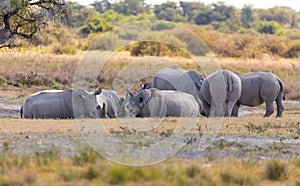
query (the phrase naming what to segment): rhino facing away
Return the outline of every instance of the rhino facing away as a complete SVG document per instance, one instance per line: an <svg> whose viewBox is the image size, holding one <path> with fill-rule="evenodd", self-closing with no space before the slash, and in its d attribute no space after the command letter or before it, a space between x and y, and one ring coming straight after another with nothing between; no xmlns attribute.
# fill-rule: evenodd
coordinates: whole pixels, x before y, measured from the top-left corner
<svg viewBox="0 0 300 186"><path fill-rule="evenodd" d="M21 108L21 117L25 118L36 119L68 119L80 117L91 118L97 118L101 117L101 113L100 108L96 101L96 95L102 93L99 91L94 92L96 93L91 93L81 89L68 89L66 90L54 90L42 91L34 94L28 97L25 101Z"/></svg>
<svg viewBox="0 0 300 186"><path fill-rule="evenodd" d="M242 92L240 98L235 106L231 115L237 117L238 115L238 110L240 105L244 105L252 107L260 105L264 102L266 103L266 112L264 117L269 117L274 111L273 104L275 100L277 107L277 117L282 117L282 113L284 109L282 101L284 98L284 86L282 80L278 77L272 73L264 72L252 72L244 74L239 74L242 84Z"/></svg>
<svg viewBox="0 0 300 186"><path fill-rule="evenodd" d="M235 104L240 97L241 93L241 80L238 75L230 71L226 70L217 70L209 75L204 81L202 85L200 98L203 104L203 109L204 110L200 111L205 113L203 115L215 117L227 117L231 116L232 111Z"/></svg>
<svg viewBox="0 0 300 186"><path fill-rule="evenodd" d="M140 91L135 95L130 91L130 97L122 103L118 116L123 117L197 117L199 113L198 106L197 102L192 95L183 92L177 91L162 91L155 88L151 88L149 89L145 89Z"/></svg>
<svg viewBox="0 0 300 186"><path fill-rule="evenodd" d="M199 106L199 110L201 109L202 105L201 100L200 102L199 96L202 84L203 80L204 82L204 77L196 71L192 70L185 70L178 68L163 68L153 77L151 82L143 85L140 88L140 90L145 89L152 88L156 88L160 90L175 90L187 93L193 95Z"/></svg>

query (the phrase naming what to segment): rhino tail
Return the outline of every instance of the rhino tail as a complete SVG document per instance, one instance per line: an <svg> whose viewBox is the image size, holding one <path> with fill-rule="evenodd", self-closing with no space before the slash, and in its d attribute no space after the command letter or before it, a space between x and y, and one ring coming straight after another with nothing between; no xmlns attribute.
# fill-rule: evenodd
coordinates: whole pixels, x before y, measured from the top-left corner
<svg viewBox="0 0 300 186"><path fill-rule="evenodd" d="M276 77L278 82L280 86L280 94L282 94L283 101L284 100L286 100L284 90L284 86L282 80L280 78Z"/></svg>
<svg viewBox="0 0 300 186"><path fill-rule="evenodd" d="M234 84L233 79L232 78L228 72L226 71L224 71L224 78L226 82L227 90L228 94L233 91L234 87L233 88Z"/></svg>

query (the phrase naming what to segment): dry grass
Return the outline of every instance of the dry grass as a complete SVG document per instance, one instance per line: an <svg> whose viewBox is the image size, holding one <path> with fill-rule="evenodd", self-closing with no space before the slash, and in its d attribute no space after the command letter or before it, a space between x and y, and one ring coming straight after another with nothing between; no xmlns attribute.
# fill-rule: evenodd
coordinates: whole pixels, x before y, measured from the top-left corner
<svg viewBox="0 0 300 186"><path fill-rule="evenodd" d="M13 143L5 143L7 150L0 151L0 182L9 185L43 185L46 183L52 185L112 185L220 185L294 185L300 181L300 164L299 160L263 160L248 158L246 157L237 159L233 158L212 158L208 157L193 159L182 159L174 158L159 164L151 166L139 168L122 166L114 164L100 157L92 151L85 147L78 147L76 155L69 157L60 155L56 148L52 149L33 155L19 155L10 150L10 145L14 146ZM300 135L299 131L300 121L299 110L294 108L288 108L284 118L280 119L275 118L263 119L262 116L248 116L237 118L224 118L218 135L260 136L261 135L281 137L293 139ZM0 119L0 136L16 136L28 134L43 136L50 135L53 133L62 135L67 137L79 133L76 120L35 120L13 119ZM107 119L102 121L108 132L119 132L130 135L130 129L124 127L120 128L120 123L115 119ZM173 130L179 120L178 118L169 118L164 120L162 126L157 128L153 129L153 133L163 134L161 132ZM200 133L206 130L208 119L204 118L199 118L198 123L198 129L201 127ZM148 119L137 119L138 123L143 123L143 125L151 124ZM97 122L99 126L99 120L81 120L91 124ZM194 122L194 119L183 119L182 122ZM275 173L279 168L280 174ZM126 119L127 122L133 122L129 119Z"/></svg>
<svg viewBox="0 0 300 186"><path fill-rule="evenodd" d="M40 89L40 90L52 88L66 88L71 86L76 72L76 76L86 80L79 85L86 84L90 85L86 88L90 88L96 85L103 87L110 88L114 80L122 71L127 70L129 74L136 73L142 74L150 69L157 70L166 66L178 66L185 69L197 69L201 74L208 75L214 69L219 67L213 66L205 58L199 59L200 63L198 66L193 59L190 59L177 57L173 58L169 57L158 58L154 57L131 57L128 53L124 52L116 53L110 57L108 61L104 61L110 56L103 56L103 53L91 52L85 54L71 55L64 55L42 54L38 52L29 52L25 53L19 52L0 52L0 63L1 67L0 72L3 83L0 82L1 89L15 89L6 87L5 85L16 87L17 92L19 87L25 89L38 85L37 88L29 89L29 92ZM284 83L288 93L286 97L289 99L299 99L300 95L300 88L299 84L300 80L300 62L296 59L276 59L262 57L257 59L219 58L217 63L223 68L242 73L253 71L269 71L274 73L280 77ZM89 68L82 68L76 71L79 63L85 65ZM128 64L134 64L139 63L138 67L131 66Z"/></svg>

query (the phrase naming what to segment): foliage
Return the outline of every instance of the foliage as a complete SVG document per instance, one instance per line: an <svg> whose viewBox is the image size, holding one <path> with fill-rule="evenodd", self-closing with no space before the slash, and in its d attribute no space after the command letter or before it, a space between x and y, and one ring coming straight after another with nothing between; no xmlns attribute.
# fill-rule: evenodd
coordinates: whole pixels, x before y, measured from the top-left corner
<svg viewBox="0 0 300 186"><path fill-rule="evenodd" d="M0 5L1 9L0 16L0 36L1 34L0 43L0 48L5 47L9 47L9 48L21 45L21 42L17 42L17 38L32 40L34 39L37 32L46 26L48 21L53 20L61 20L65 15L65 9L66 9L64 0L51 0L47 1L41 0L13 0L9 1L3 1Z"/></svg>
<svg viewBox="0 0 300 186"><path fill-rule="evenodd" d="M242 26L245 28L249 28L253 27L254 22L258 21L257 20L257 16L256 13L253 9L251 5L245 5L241 10L241 18Z"/></svg>
<svg viewBox="0 0 300 186"><path fill-rule="evenodd" d="M126 16L132 15L136 15L135 16L142 13L148 13L149 11L149 5L146 4L144 0L125 0L113 3L114 4L111 3L107 0L103 0L101 1L97 1L91 4L99 13L103 13L107 11L112 10L120 14L122 14Z"/></svg>
<svg viewBox="0 0 300 186"><path fill-rule="evenodd" d="M258 29L257 29L259 33L269 34L281 36L285 36L286 34L285 32L277 22L273 21L261 21L260 23L259 21Z"/></svg>
<svg viewBox="0 0 300 186"><path fill-rule="evenodd" d="M80 29L83 34L87 35L91 33L105 32L111 30L112 28L112 26L108 23L107 23L105 19L104 19L99 15L95 14L97 15L91 16L90 16L85 20L84 24Z"/></svg>
<svg viewBox="0 0 300 186"><path fill-rule="evenodd" d="M175 2L167 2L160 5L155 5L154 12L157 18L160 20L172 21L177 22L184 21L184 17L182 16L180 11L177 6Z"/></svg>

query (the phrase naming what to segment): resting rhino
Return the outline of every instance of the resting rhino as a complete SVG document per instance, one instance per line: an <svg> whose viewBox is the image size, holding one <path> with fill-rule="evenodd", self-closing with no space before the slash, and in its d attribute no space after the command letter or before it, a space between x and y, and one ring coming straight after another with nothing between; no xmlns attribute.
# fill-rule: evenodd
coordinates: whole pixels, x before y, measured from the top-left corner
<svg viewBox="0 0 300 186"><path fill-rule="evenodd" d="M197 117L199 113L198 109L198 105L196 101L192 95L183 92L177 91L162 91L155 88L151 88L149 89L145 89L140 91L135 95L131 92L129 92L130 97L123 102L118 116L123 117Z"/></svg>
<svg viewBox="0 0 300 186"><path fill-rule="evenodd" d="M116 91L115 90L111 90L101 89L101 93L97 95L96 96L97 101L98 105L103 105L102 109L103 107L105 109L103 114L102 114L103 116L105 112L109 118L115 118L117 117L117 113L121 104L121 100Z"/></svg>
<svg viewBox="0 0 300 186"><path fill-rule="evenodd" d="M81 89L68 89L66 90L51 90L38 92L28 97L25 101L21 108L21 118L25 118L36 119L40 118L43 119L68 119L78 117L95 118L99 118L104 111L101 111L101 107L97 104L96 100L96 96L102 92L97 90L94 94Z"/></svg>
<svg viewBox="0 0 300 186"><path fill-rule="evenodd" d="M163 68L153 77L151 82L143 85L142 84L139 90L151 88L156 88L160 90L175 90L184 92L193 95L199 106L199 110L201 109L202 105L201 100L200 102L199 96L202 84L203 80L204 82L204 77L196 71L194 70L185 70L178 68Z"/></svg>
<svg viewBox="0 0 300 186"><path fill-rule="evenodd" d="M208 116L217 117L227 117L231 115L233 107L240 97L241 93L241 80L238 75L230 71L226 70L217 70L208 76L204 81L202 85L200 98L203 104L203 110L200 112L204 112L204 115Z"/></svg>
<svg viewBox="0 0 300 186"><path fill-rule="evenodd" d="M276 100L277 108L277 117L282 117L282 113L284 109L282 101L284 98L284 86L282 80L278 77L272 73L262 72L251 72L244 74L239 74L242 84L242 90L240 98L234 108L232 112L232 116L238 117L238 109L240 105L244 105L252 107L257 106L265 102L266 104L266 112L264 117L269 117L274 111L273 104Z"/></svg>

